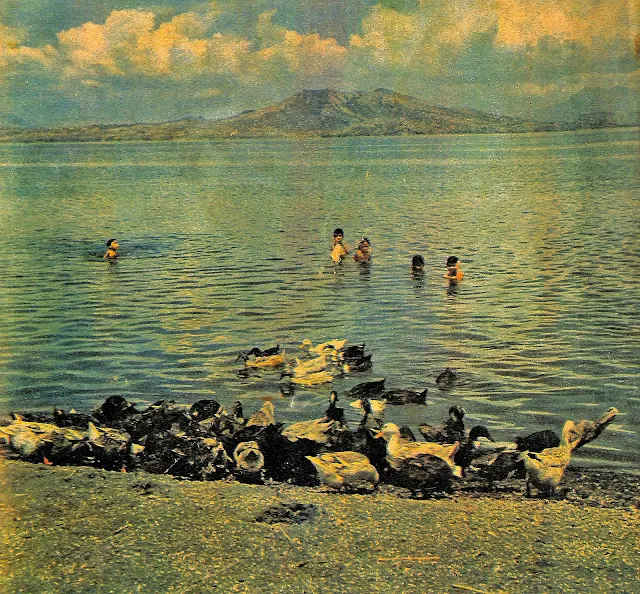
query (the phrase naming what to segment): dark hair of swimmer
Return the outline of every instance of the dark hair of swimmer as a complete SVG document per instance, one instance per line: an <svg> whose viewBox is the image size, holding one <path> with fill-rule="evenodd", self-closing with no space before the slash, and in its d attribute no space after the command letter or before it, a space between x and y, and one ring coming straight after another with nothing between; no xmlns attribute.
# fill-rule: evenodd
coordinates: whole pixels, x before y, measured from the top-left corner
<svg viewBox="0 0 640 594"><path fill-rule="evenodd" d="M414 255L412 258L412 262L411 264L412 268L420 268L424 267L425 263L425 261L422 255Z"/></svg>
<svg viewBox="0 0 640 594"><path fill-rule="evenodd" d="M367 244L370 246L371 246L371 243L368 237L362 237L361 241L360 239L360 244L366 243Z"/></svg>
<svg viewBox="0 0 640 594"><path fill-rule="evenodd" d="M455 256L449 256L447 259L446 263L447 267L455 266L456 264L459 260L459 258Z"/></svg>
<svg viewBox="0 0 640 594"><path fill-rule="evenodd" d="M116 241L116 238L111 238L113 239L109 239L106 243L106 246L109 247L110 247L113 242Z"/></svg>
<svg viewBox="0 0 640 594"><path fill-rule="evenodd" d="M336 228L333 233L333 237L342 236L344 237L344 233L342 229L340 228Z"/></svg>

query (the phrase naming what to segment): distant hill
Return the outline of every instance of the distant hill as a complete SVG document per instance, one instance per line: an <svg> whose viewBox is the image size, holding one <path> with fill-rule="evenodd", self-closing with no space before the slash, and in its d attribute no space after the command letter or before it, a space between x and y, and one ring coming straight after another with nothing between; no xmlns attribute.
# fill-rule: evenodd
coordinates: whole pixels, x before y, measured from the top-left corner
<svg viewBox="0 0 640 594"><path fill-rule="evenodd" d="M545 110L538 112L537 116L542 119L565 123L569 126L580 127L606 127L616 123L620 125L640 125L640 97L636 91L628 87L617 86L612 88L586 87L578 91L566 99L553 105Z"/></svg>
<svg viewBox="0 0 640 594"><path fill-rule="evenodd" d="M358 91L345 93L327 89L302 91L277 104L219 120L209 120L202 118L189 118L165 123L106 125L41 129L16 129L15 127L0 129L0 141L34 142L39 141L120 141L229 138L379 136L439 134L524 132L566 129L566 125L528 121L466 109L455 109L437 106L415 98L384 89L367 92Z"/></svg>

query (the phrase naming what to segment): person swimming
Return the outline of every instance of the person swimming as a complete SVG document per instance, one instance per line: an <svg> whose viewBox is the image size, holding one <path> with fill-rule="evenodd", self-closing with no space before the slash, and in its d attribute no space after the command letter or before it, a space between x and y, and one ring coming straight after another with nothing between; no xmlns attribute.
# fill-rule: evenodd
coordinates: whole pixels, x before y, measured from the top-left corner
<svg viewBox="0 0 640 594"><path fill-rule="evenodd" d="M422 255L417 254L412 257L411 266L411 274L420 274L424 273L425 261Z"/></svg>
<svg viewBox="0 0 640 594"><path fill-rule="evenodd" d="M340 228L336 228L333 233L333 238L331 254L331 258L336 264L340 263L349 252L349 248L344 239L344 231Z"/></svg>
<svg viewBox="0 0 640 594"><path fill-rule="evenodd" d="M459 259L455 256L449 256L446 261L447 271L443 276L447 279L452 282L461 280L464 276L464 274L460 267L460 263Z"/></svg>
<svg viewBox="0 0 640 594"><path fill-rule="evenodd" d="M119 247L118 241L114 238L110 239L106 242L107 250L105 254L104 253L104 258L110 260L117 259L118 255L117 251Z"/></svg>
<svg viewBox="0 0 640 594"><path fill-rule="evenodd" d="M356 262L367 263L370 261L372 253L371 243L367 237L362 237L358 244L356 252L354 255L354 259Z"/></svg>

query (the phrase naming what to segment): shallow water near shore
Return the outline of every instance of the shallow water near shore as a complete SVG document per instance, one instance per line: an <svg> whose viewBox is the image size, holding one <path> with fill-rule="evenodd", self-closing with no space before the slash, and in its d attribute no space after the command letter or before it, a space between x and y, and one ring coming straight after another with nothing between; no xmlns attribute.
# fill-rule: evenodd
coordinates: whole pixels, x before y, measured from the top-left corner
<svg viewBox="0 0 640 594"><path fill-rule="evenodd" d="M165 397L186 403L213 397L226 405L239 398L249 413L259 408L263 398L274 397L277 418L286 422L319 417L327 404L330 386L299 390L287 399L279 395L277 371L246 378L237 377L237 353L253 346L282 345L292 357L305 337L315 342L336 338L366 344L373 357L373 370L334 381L339 393L363 380L385 377L388 388L429 388L428 406L387 407L386 418L411 425L442 422L451 403L465 407L469 424L485 423L499 440L546 427L560 431L565 418L594 419L612 405L622 412L598 440L578 453L584 462L638 468L639 254L636 241L640 192L638 128L567 133L428 137L156 143L0 145L0 227L4 239L0 289L0 412L58 407L89 410L114 393L143 405ZM364 234L372 241L374 260L367 268L348 260L336 268L328 257L331 232L340 225L352 244ZM441 279L447 255L458 254L467 277L452 289ZM447 365L457 370L459 380L448 392L437 389L434 379ZM117 236L122 257L114 265L102 260L105 240ZM413 253L423 253L427 264L423 278L410 278L409 265Z"/></svg>

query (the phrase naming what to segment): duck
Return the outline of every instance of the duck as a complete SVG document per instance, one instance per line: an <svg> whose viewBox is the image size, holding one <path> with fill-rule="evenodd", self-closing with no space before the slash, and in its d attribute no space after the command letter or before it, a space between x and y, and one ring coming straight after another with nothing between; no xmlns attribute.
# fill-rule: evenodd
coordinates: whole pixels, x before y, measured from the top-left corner
<svg viewBox="0 0 640 594"><path fill-rule="evenodd" d="M234 436L245 426L246 422L243 411L243 404L239 401L235 401L232 405L230 413L224 406L220 406L214 416L202 420L198 422L200 427L218 436L230 438Z"/></svg>
<svg viewBox="0 0 640 594"><path fill-rule="evenodd" d="M326 419L333 421L337 421L342 423L346 423L345 418L345 412L343 408L335 406L339 400L337 392L334 389L330 394L330 402L328 407L325 411L324 415Z"/></svg>
<svg viewBox="0 0 640 594"><path fill-rule="evenodd" d="M299 348L306 348L310 352L321 354L325 351L339 351L344 348L347 342L347 339L338 339L321 343L315 346L314 346L310 339L304 339L301 344Z"/></svg>
<svg viewBox="0 0 640 594"><path fill-rule="evenodd" d="M399 426L394 423L385 423L377 437L384 437L387 441L387 458L392 468L396 468L405 461L414 459L424 455L434 456L442 459L450 466L452 473L460 474L456 467L454 457L460 446L460 441L453 444L441 444L429 442L414 442L408 441L402 438Z"/></svg>
<svg viewBox="0 0 640 594"><path fill-rule="evenodd" d="M605 428L612 422L619 412L617 408L612 407L607 411L596 421L582 420L575 425L571 432L569 441L572 451L590 442L600 435Z"/></svg>
<svg viewBox="0 0 640 594"><path fill-rule="evenodd" d="M366 414L377 413L381 413L385 410L386 406L386 401L384 400L370 399L363 395L357 400L350 402L350 406L360 409Z"/></svg>
<svg viewBox="0 0 640 594"><path fill-rule="evenodd" d="M330 363L327 359L327 354L323 354L313 359L303 361L296 357L292 360L295 365L292 368L293 377L302 377L314 373L326 370Z"/></svg>
<svg viewBox="0 0 640 594"><path fill-rule="evenodd" d="M438 388L444 391L451 389L455 383L458 377L455 371L451 368L447 367L443 372L438 375L435 381Z"/></svg>
<svg viewBox="0 0 640 594"><path fill-rule="evenodd" d="M71 428L61 428L56 425L45 423L24 421L18 416L10 425L0 426L0 439L5 443L22 458L28 458L39 455L47 445L52 444L54 440L58 435L71 442L78 442L84 439L83 434Z"/></svg>
<svg viewBox="0 0 640 594"><path fill-rule="evenodd" d="M440 443L452 443L465 439L465 429L463 419L465 412L461 407L454 405L449 408L449 417L441 427L437 428L426 424L422 424L417 427L419 431L426 441Z"/></svg>
<svg viewBox="0 0 640 594"><path fill-rule="evenodd" d="M244 474L255 475L259 473L263 470L265 463L264 457L260 449L259 444L255 441L246 441L238 444L233 452L233 458L239 471Z"/></svg>
<svg viewBox="0 0 640 594"><path fill-rule="evenodd" d="M571 431L575 430L575 423L569 419L564 425L560 445L552 448L547 448L539 452L524 451L519 455L524 464L526 471L526 496L531 498L531 486L535 487L540 491L546 491L550 497L555 494L555 490L559 484L570 461L572 450L569 440Z"/></svg>
<svg viewBox="0 0 640 594"><path fill-rule="evenodd" d="M404 389L393 389L384 392L383 397L387 403L393 405L416 404L425 404L428 391L428 389L425 389L421 392Z"/></svg>
<svg viewBox="0 0 640 594"><path fill-rule="evenodd" d="M342 366L345 372L360 372L369 370L372 366L372 356L370 353L369 355L365 355L359 358L352 358L344 361Z"/></svg>
<svg viewBox="0 0 640 594"><path fill-rule="evenodd" d="M272 347L262 350L258 347L254 347L246 352L241 352L238 356L236 361L243 360L247 360L250 356L261 357L268 357L279 354L280 350L280 346L278 343L276 346Z"/></svg>
<svg viewBox="0 0 640 594"><path fill-rule="evenodd" d="M256 357L254 361L246 360L244 364L248 367L257 368L275 368L280 366L285 363L285 352L281 352L283 353L262 357Z"/></svg>
<svg viewBox="0 0 640 594"><path fill-rule="evenodd" d="M465 477L468 468L474 459L482 450L482 445L479 441L479 437L484 437L491 442L495 442L487 427L482 425L476 425L471 429L466 437L461 440L459 448L454 457L455 464L461 468L462 476Z"/></svg>
<svg viewBox="0 0 640 594"><path fill-rule="evenodd" d="M251 426L265 427L276 424L275 417L275 411L273 403L270 401L265 401L260 410L252 414L247 421L245 427L253 427Z"/></svg>
<svg viewBox="0 0 640 594"><path fill-rule="evenodd" d="M315 467L320 484L336 490L359 491L371 491L375 489L379 481L379 473L366 456L360 453L352 451L340 451L320 454L316 456L305 456Z"/></svg>
<svg viewBox="0 0 640 594"><path fill-rule="evenodd" d="M303 386L314 386L332 382L335 378L334 374L326 370L324 371L315 372L301 377L296 377L290 372L283 372L280 377L282 378L289 377L289 381L291 384L295 384Z"/></svg>
<svg viewBox="0 0 640 594"><path fill-rule="evenodd" d="M342 360L347 361L350 359L359 359L365 356L365 343L359 345L352 345L339 349L340 356Z"/></svg>
<svg viewBox="0 0 640 594"><path fill-rule="evenodd" d="M88 422L98 422L93 416L87 414L79 413L72 409L67 412L54 406L53 409L53 419L55 424L59 427L74 427L88 429Z"/></svg>
<svg viewBox="0 0 640 594"><path fill-rule="evenodd" d="M539 452L545 449L559 446L561 439L553 430L541 430L525 436L515 438L516 449L520 451L528 451Z"/></svg>
<svg viewBox="0 0 640 594"><path fill-rule="evenodd" d="M347 398L359 398L363 395L370 398L370 397L377 396L383 393L385 388L385 379L380 379L360 383L350 389L347 393Z"/></svg>
<svg viewBox="0 0 640 594"><path fill-rule="evenodd" d="M424 494L449 489L453 477L462 477L461 468L455 465L454 456L460 446L459 442L445 445L427 442L410 442L402 439L399 427L393 423L386 423L376 437L384 437L387 441L387 454L386 459L393 473L392 480L398 485L407 487L414 493L420 492Z"/></svg>

